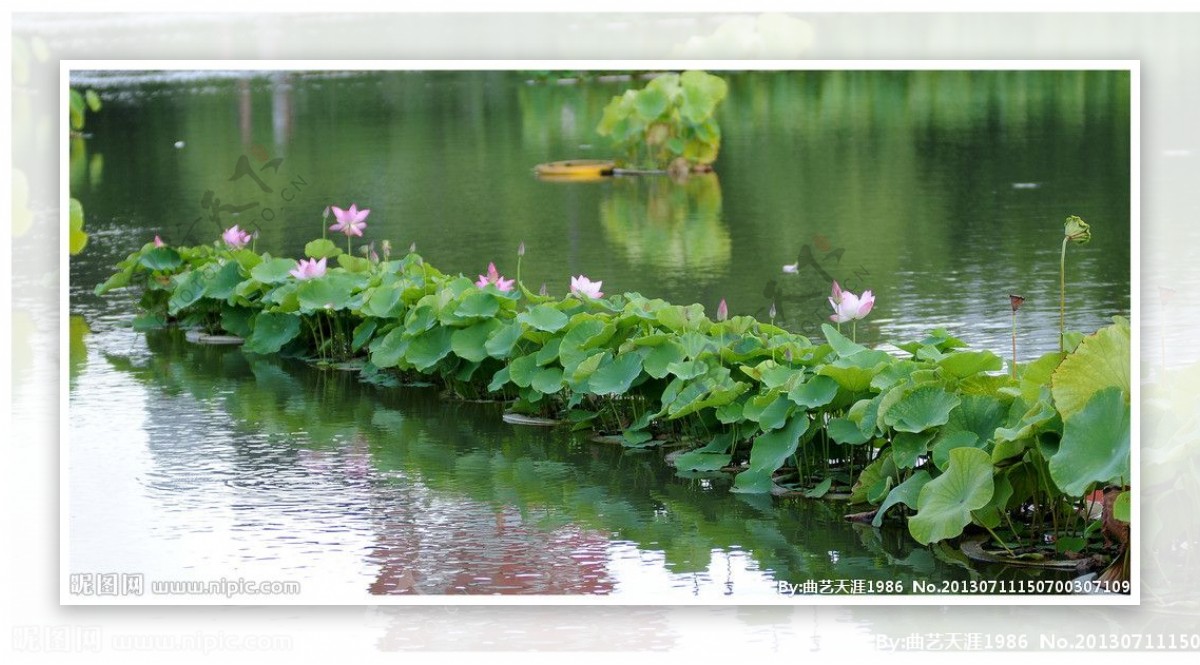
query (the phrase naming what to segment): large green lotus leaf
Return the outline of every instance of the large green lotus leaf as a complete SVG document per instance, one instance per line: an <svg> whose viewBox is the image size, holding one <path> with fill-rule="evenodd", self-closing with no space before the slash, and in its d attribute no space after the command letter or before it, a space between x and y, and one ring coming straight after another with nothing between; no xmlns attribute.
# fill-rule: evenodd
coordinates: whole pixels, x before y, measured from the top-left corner
<svg viewBox="0 0 1200 665"><path fill-rule="evenodd" d="M649 87L639 92L635 100L635 110L642 121L649 122L656 120L666 110L670 100L666 92L657 87Z"/></svg>
<svg viewBox="0 0 1200 665"><path fill-rule="evenodd" d="M587 391L591 377L602 365L610 360L612 356L610 352L600 351L584 357L577 364L564 364L564 373L572 389L579 394Z"/></svg>
<svg viewBox="0 0 1200 665"><path fill-rule="evenodd" d="M365 273L371 270L372 264L366 257L355 257L349 254L342 253L337 256L337 261L338 265L348 272L355 273Z"/></svg>
<svg viewBox="0 0 1200 665"><path fill-rule="evenodd" d="M868 503L868 495L873 488L888 478L895 477L900 473L892 459L892 452L890 448L885 448L878 457L864 468L852 488L849 502L853 504Z"/></svg>
<svg viewBox="0 0 1200 665"><path fill-rule="evenodd" d="M202 272L206 275L205 296L219 300L226 300L233 296L238 286L243 281L239 264L235 262L228 262L210 273L206 270Z"/></svg>
<svg viewBox="0 0 1200 665"><path fill-rule="evenodd" d="M536 354L536 361L539 366L545 366L559 359L559 350L562 339L561 337L552 337L546 341Z"/></svg>
<svg viewBox="0 0 1200 665"><path fill-rule="evenodd" d="M616 327L606 325L604 321L593 315L587 314L578 314L569 321L567 330L562 339L559 353L564 367L569 367L574 365L590 354L587 350L594 347L593 342L597 340L607 341L606 330L611 329L608 333L609 338Z"/></svg>
<svg viewBox="0 0 1200 665"><path fill-rule="evenodd" d="M283 282L291 278L290 272L297 268L297 263L294 259L286 258L277 258L264 261L253 267L250 271L250 277L264 284L274 284Z"/></svg>
<svg viewBox="0 0 1200 665"><path fill-rule="evenodd" d="M536 363L536 354L529 354L512 359L509 363L509 376L512 383L521 388L527 388L531 386L534 374L539 368Z"/></svg>
<svg viewBox="0 0 1200 665"><path fill-rule="evenodd" d="M505 366L496 372L488 386L488 391L495 392L501 390L510 380L510 374L509 367Z"/></svg>
<svg viewBox="0 0 1200 665"><path fill-rule="evenodd" d="M785 396L776 390L766 394L753 397L747 401L744 407L743 414L746 419L756 422L763 431L777 429L783 425L792 411L793 405Z"/></svg>
<svg viewBox="0 0 1200 665"><path fill-rule="evenodd" d="M1019 380L1021 397L1028 403L1032 403L1038 399L1043 389L1047 389L1051 382L1052 375L1062 361L1062 357L1056 350L1045 354L1036 360L1027 364L1019 365Z"/></svg>
<svg viewBox="0 0 1200 665"><path fill-rule="evenodd" d="M343 252L333 241L326 239L317 239L307 243L305 247L305 255L314 259L328 258L337 256Z"/></svg>
<svg viewBox="0 0 1200 665"><path fill-rule="evenodd" d="M404 312L404 305L401 301L404 285L399 283L393 283L376 287L362 308L363 313L369 316L381 318L398 318Z"/></svg>
<svg viewBox="0 0 1200 665"><path fill-rule="evenodd" d="M1059 415L1050 402L1050 397L1048 388L1043 387L1044 395L1023 411L1017 416L1015 411L1010 411L1009 421L1014 421L1010 427L997 427L994 433L995 438L998 442L1022 440L1032 438L1042 431L1055 430L1061 423ZM1014 402L1012 409L1017 410L1025 403L1023 399Z"/></svg>
<svg viewBox="0 0 1200 665"><path fill-rule="evenodd" d="M880 527L887 510L898 504L903 504L913 509L917 508L920 490L931 480L930 474L925 469L916 472L899 485L891 489L885 500L880 505L872 522L873 527Z"/></svg>
<svg viewBox="0 0 1200 665"><path fill-rule="evenodd" d="M409 344L405 355L406 359L417 369L421 371L427 371L443 358L451 352L453 329L448 327L436 327L413 338Z"/></svg>
<svg viewBox="0 0 1200 665"><path fill-rule="evenodd" d="M1004 404L997 398L986 395L962 395L960 404L952 410L946 423L938 432L938 442L959 432L970 432L976 436L979 441L986 442L994 440L996 430L1004 425L1007 417L1007 411Z"/></svg>
<svg viewBox="0 0 1200 665"><path fill-rule="evenodd" d="M944 424L948 421L950 412L960 404L961 399L936 386L924 385L909 391L883 414L884 423L898 431L919 432Z"/></svg>
<svg viewBox="0 0 1200 665"><path fill-rule="evenodd" d="M499 311L500 303L495 295L486 291L475 291L466 295L455 309L454 314L460 317L469 317L486 318L494 316Z"/></svg>
<svg viewBox="0 0 1200 665"><path fill-rule="evenodd" d="M646 356L643 362L644 369L652 378L664 378L668 373L668 367L674 364L682 362L685 357L685 351L679 343L671 339L653 347Z"/></svg>
<svg viewBox="0 0 1200 665"><path fill-rule="evenodd" d="M451 347L454 353L463 359L473 362L480 362L489 356L485 346L492 333L503 325L498 320L490 319L474 325L454 331L451 338Z"/></svg>
<svg viewBox="0 0 1200 665"><path fill-rule="evenodd" d="M175 287L168 301L168 313L174 315L198 301L204 296L206 286L204 276L201 271L190 271L176 278Z"/></svg>
<svg viewBox="0 0 1200 665"><path fill-rule="evenodd" d="M994 493L993 470L988 453L978 449L966 447L951 450L948 467L942 475L926 484L920 491L917 504L918 512L909 521L909 531L915 540L924 545L959 536L972 519L971 511L981 509L989 503Z"/></svg>
<svg viewBox="0 0 1200 665"><path fill-rule="evenodd" d="M357 352L366 345L370 341L379 325L379 319L366 319L352 330L352 342L351 347L352 351Z"/></svg>
<svg viewBox="0 0 1200 665"><path fill-rule="evenodd" d="M764 367L761 372L762 380L764 387L768 389L783 388L783 392L790 390L803 376L802 370L783 365L774 364L774 361L769 360L764 363L771 363L772 366Z"/></svg>
<svg viewBox="0 0 1200 665"><path fill-rule="evenodd" d="M173 270L182 264L182 258L178 252L174 249L169 247L157 247L148 251L140 257L139 262L141 265L151 270Z"/></svg>
<svg viewBox="0 0 1200 665"><path fill-rule="evenodd" d="M295 338L300 332L300 317L295 315L269 312L261 312L254 318L253 331L247 340L243 348L254 353L267 354L277 353L283 345Z"/></svg>
<svg viewBox="0 0 1200 665"><path fill-rule="evenodd" d="M956 448L967 447L982 449L986 446L986 441L981 441L975 433L967 431L959 431L946 436L939 436L931 445L931 457L937 469L944 470L950 461L950 452Z"/></svg>
<svg viewBox="0 0 1200 665"><path fill-rule="evenodd" d="M828 404L832 402L837 393L839 385L836 380L831 377L821 375L811 377L806 381L795 386L787 393L787 397L795 404L805 409L815 409Z"/></svg>
<svg viewBox="0 0 1200 665"><path fill-rule="evenodd" d="M1003 474L994 476L994 489L993 496L983 508L972 511L972 518L975 523L984 526L989 529L993 529L1000 525L1006 507L1014 492L1013 486L1007 475Z"/></svg>
<svg viewBox="0 0 1200 665"><path fill-rule="evenodd" d="M997 440L992 450L992 460L994 464L999 464L1005 460L1013 458L1022 455L1031 441L1024 439L1015 439L1013 440Z"/></svg>
<svg viewBox="0 0 1200 665"><path fill-rule="evenodd" d="M853 342L840 333L832 326L826 323L822 325L822 330L829 343L840 357L846 357L867 349L866 347Z"/></svg>
<svg viewBox="0 0 1200 665"><path fill-rule="evenodd" d="M826 427L830 437L835 441L839 443L851 445L857 445L865 443L872 437L862 432L858 424L853 421L846 418L832 418Z"/></svg>
<svg viewBox="0 0 1200 665"><path fill-rule="evenodd" d="M1127 523L1131 522L1131 514L1132 510L1131 503L1131 496L1130 492L1126 491L1119 494L1113 504L1113 518Z"/></svg>
<svg viewBox="0 0 1200 665"><path fill-rule="evenodd" d="M249 307L222 305L221 324L222 329L231 334L245 338L249 337L253 331L251 319L257 311Z"/></svg>
<svg viewBox="0 0 1200 665"><path fill-rule="evenodd" d="M569 318L565 313L548 304L540 304L518 315L517 319L532 328L551 333L559 331L568 324Z"/></svg>
<svg viewBox="0 0 1200 665"><path fill-rule="evenodd" d="M944 355L936 364L957 379L965 378L981 372L994 371L1003 368L1003 361L1000 357L989 351L960 351Z"/></svg>
<svg viewBox="0 0 1200 665"><path fill-rule="evenodd" d="M485 345L488 355L494 358L506 358L512 351L517 342L522 336L523 328L520 322L513 321L500 327L491 333Z"/></svg>
<svg viewBox="0 0 1200 665"><path fill-rule="evenodd" d="M809 420L806 415L797 415L784 428L763 434L754 440L748 468L737 475L730 491L745 493L770 493L772 486L772 474L783 465L790 456L795 453L801 437L808 428Z"/></svg>
<svg viewBox="0 0 1200 665"><path fill-rule="evenodd" d="M297 287L296 292L301 310L307 313L323 310L337 310L345 308L349 303L352 292L352 286L349 281L329 276L306 280Z"/></svg>
<svg viewBox="0 0 1200 665"><path fill-rule="evenodd" d="M1083 408L1065 421L1063 435L1057 453L1049 459L1049 473L1060 489L1070 496L1081 496L1092 482L1109 483L1127 482L1130 478L1130 406L1125 400L1122 388L1111 386L1095 393Z"/></svg>
<svg viewBox="0 0 1200 665"><path fill-rule="evenodd" d="M921 456L928 452L928 445L934 436L933 432L912 433L908 432L898 432L892 441L893 459L899 468L914 468Z"/></svg>
<svg viewBox="0 0 1200 665"><path fill-rule="evenodd" d="M699 359L715 350L717 345L712 338L694 331L689 331L679 336L679 340L682 346L686 357L692 359Z"/></svg>
<svg viewBox="0 0 1200 665"><path fill-rule="evenodd" d="M725 97L727 93L727 84L722 78L702 71L686 71L680 77L680 85L682 89L683 102L680 108L680 114L686 122L693 124L701 123L712 115L716 107Z"/></svg>
<svg viewBox="0 0 1200 665"><path fill-rule="evenodd" d="M750 384L743 382L734 382L728 379L717 385L706 389L693 399L684 399L683 395L671 404L668 410L670 419L679 418L707 408L719 409L732 403L750 388Z"/></svg>
<svg viewBox="0 0 1200 665"><path fill-rule="evenodd" d="M640 374L642 370L642 358L640 353L624 353L617 356L613 361L598 368L591 376L589 382L589 390L596 394L605 395L609 394L620 395L625 393Z"/></svg>
<svg viewBox="0 0 1200 665"><path fill-rule="evenodd" d="M397 366L404 357L411 340L407 335L404 327L396 327L381 338L377 338L370 343L371 354L370 359L372 364L382 369Z"/></svg>
<svg viewBox="0 0 1200 665"><path fill-rule="evenodd" d="M563 373L560 367L542 367L536 369L532 376L531 385L532 388L544 394L554 394L563 388Z"/></svg>
<svg viewBox="0 0 1200 665"><path fill-rule="evenodd" d="M850 392L860 392L869 389L876 372L872 370L846 364L844 358L833 363L819 367L818 374L829 377L836 381L841 387Z"/></svg>
<svg viewBox="0 0 1200 665"><path fill-rule="evenodd" d="M914 371L920 367L916 362L906 360L892 362L880 370L872 380L870 387L880 392L884 392L900 384L911 377Z"/></svg>
<svg viewBox="0 0 1200 665"><path fill-rule="evenodd" d="M727 433L719 434L708 444L701 448L684 453L674 459L673 464L679 471L715 471L728 466L732 458L732 454L728 452L733 442L733 431Z"/></svg>
<svg viewBox="0 0 1200 665"><path fill-rule="evenodd" d="M1124 400L1128 402L1130 394L1130 331L1127 322L1122 319L1116 323L1103 328L1083 340L1075 351L1067 356L1054 372L1052 379L1052 390L1055 404L1065 421L1081 410L1094 394L1109 387L1120 388Z"/></svg>

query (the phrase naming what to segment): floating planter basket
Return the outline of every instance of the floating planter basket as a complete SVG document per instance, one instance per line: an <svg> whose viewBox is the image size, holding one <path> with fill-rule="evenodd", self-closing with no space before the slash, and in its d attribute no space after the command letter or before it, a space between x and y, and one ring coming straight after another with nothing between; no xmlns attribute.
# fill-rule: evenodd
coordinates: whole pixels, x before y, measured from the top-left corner
<svg viewBox="0 0 1200 665"><path fill-rule="evenodd" d="M595 159L578 159L552 162L537 165L534 170L538 177L545 180L560 181L585 181L594 180L613 175L615 164L613 160Z"/></svg>
<svg viewBox="0 0 1200 665"><path fill-rule="evenodd" d="M560 425L563 421L552 419L535 417L511 412L507 412L502 415L502 421L510 424L531 426L554 427Z"/></svg>
<svg viewBox="0 0 1200 665"><path fill-rule="evenodd" d="M210 335L197 330L193 330L186 333L185 338L187 341L198 344L215 345L240 345L246 341L241 337L229 335Z"/></svg>

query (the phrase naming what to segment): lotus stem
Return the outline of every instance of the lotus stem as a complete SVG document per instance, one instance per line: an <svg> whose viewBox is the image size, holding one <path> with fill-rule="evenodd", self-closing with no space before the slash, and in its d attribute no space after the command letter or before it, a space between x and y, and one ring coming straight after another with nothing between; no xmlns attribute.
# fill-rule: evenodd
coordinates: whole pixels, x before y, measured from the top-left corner
<svg viewBox="0 0 1200 665"><path fill-rule="evenodd" d="M1070 236L1064 238L1061 249L1060 264L1060 355L1065 357L1065 259L1067 246Z"/></svg>
<svg viewBox="0 0 1200 665"><path fill-rule="evenodd" d="M1016 315L1016 309L1012 308L1012 362L1011 367L1013 380L1017 380L1017 338Z"/></svg>

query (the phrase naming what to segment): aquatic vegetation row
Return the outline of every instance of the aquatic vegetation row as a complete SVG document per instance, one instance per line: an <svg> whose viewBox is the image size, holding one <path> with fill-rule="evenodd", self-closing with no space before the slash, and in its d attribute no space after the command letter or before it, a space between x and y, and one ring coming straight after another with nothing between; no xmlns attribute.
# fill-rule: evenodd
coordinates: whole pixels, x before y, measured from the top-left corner
<svg viewBox="0 0 1200 665"><path fill-rule="evenodd" d="M972 524L985 529L1003 549L1053 540L1064 553L1095 549L1103 526L1081 501L1102 487L1126 488L1130 480L1130 324L1121 317L1090 336L1070 335L1066 356L1054 352L1005 372L1004 359L988 350L973 350L941 329L898 347L903 355L865 347L826 323L818 341L720 307L714 321L700 304L682 306L632 293L604 296L602 282L574 275L565 297L530 292L520 281L521 246L512 280L491 264L475 279L441 272L413 250L394 259L387 244L355 257L325 237L308 243L303 261L253 251L253 239L235 228L213 245L174 248L157 239L128 256L96 293L132 286L142 289L135 329L174 325L243 337L249 354L291 354L324 363L360 362L365 375L377 380L433 379L460 398L506 400L516 413L560 419L572 427L606 434L635 449L687 441L696 447L671 458L681 474L735 473L732 491L749 493L848 494L851 503L870 505L876 526L889 517L905 518L910 535L924 545L958 537ZM856 296L835 288L831 301L838 323L865 317L874 301L869 292ZM360 235L366 211L335 211L345 236ZM1120 492L1111 516L1128 523L1128 492Z"/></svg>

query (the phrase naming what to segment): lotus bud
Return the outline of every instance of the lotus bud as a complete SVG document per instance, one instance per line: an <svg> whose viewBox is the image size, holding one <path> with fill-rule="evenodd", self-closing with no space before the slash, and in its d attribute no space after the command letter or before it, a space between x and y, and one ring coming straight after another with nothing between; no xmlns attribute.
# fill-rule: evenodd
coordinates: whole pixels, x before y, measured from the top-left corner
<svg viewBox="0 0 1200 665"><path fill-rule="evenodd" d="M519 244L518 251L518 256L522 258L525 254L525 244L523 241Z"/></svg>
<svg viewBox="0 0 1200 665"><path fill-rule="evenodd" d="M381 241L381 249L384 259L387 260L389 259L391 252L391 244L389 240L386 239Z"/></svg>
<svg viewBox="0 0 1200 665"><path fill-rule="evenodd" d="M548 296L548 291L546 283L542 283L542 284L539 291L539 295L544 297Z"/></svg>
<svg viewBox="0 0 1200 665"><path fill-rule="evenodd" d="M773 322L777 314L776 306L774 301L772 301L768 313L770 318Z"/></svg>
<svg viewBox="0 0 1200 665"><path fill-rule="evenodd" d="M1024 296L1010 294L1009 296L1012 309L1013 312L1017 312L1025 300Z"/></svg>
<svg viewBox="0 0 1200 665"><path fill-rule="evenodd" d="M716 315L717 321L726 321L728 318L728 309L727 304L725 299L722 299L720 302L716 311Z"/></svg>
<svg viewBox="0 0 1200 665"><path fill-rule="evenodd" d="M417 251L417 247L415 241L410 245L409 251L410 253L414 253L414 255Z"/></svg>

